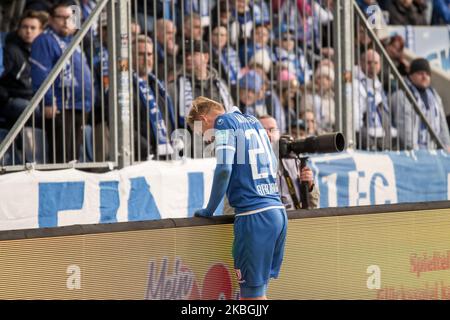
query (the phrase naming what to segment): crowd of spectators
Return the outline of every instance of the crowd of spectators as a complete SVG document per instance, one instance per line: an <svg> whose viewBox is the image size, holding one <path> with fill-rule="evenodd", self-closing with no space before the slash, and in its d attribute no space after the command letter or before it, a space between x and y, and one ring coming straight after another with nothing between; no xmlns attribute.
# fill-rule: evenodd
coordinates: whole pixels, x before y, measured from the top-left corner
<svg viewBox="0 0 450 320"><path fill-rule="evenodd" d="M268 115L274 118L281 133L290 133L298 138L335 131L336 127L334 48L331 39L334 1L292 0L218 0L214 1L196 0L140 0L131 2L132 21L130 25L133 61L132 70L135 156L144 161L151 154L167 155L172 152L170 136L174 129L187 127L184 118L189 112L192 100L201 95L222 103L228 111L234 104L244 112L260 117ZM32 129L46 127L46 138L39 143L48 151L38 161L64 162L81 159L81 147L93 138L85 135L85 127L92 126L100 140L94 139L98 147L83 156L83 160L108 160L108 120L109 58L107 38L108 26L104 12L89 34L93 45L78 46L71 59L44 98L43 107L36 110ZM10 129L71 42L76 31L70 20L71 12L70 5L80 5L83 21L89 16L96 4L94 0L53 1L49 0L28 0L16 30L7 34L3 52L3 72L0 78L0 138ZM357 60L353 76L354 122L359 148L368 148L367 141L378 150L387 149L400 134L396 127L403 123L394 117L403 117L407 110L389 110L388 93L396 91L387 66L380 61L380 56L361 24L356 29L357 45L355 49ZM377 5L386 13L384 17L389 24L414 25L447 24L450 18L450 0L396 0L390 1L356 0L365 13L371 5ZM403 55L404 41L399 35L383 40L386 50L401 75L406 78L421 105L427 110L434 128L447 141L448 127L444 126L442 104L436 92L426 82L417 88L415 74L420 71L430 75L423 61L419 69L411 69ZM416 141L402 141L403 147L427 147L422 123L411 120L417 128ZM404 97L401 92L394 92L397 96Z"/></svg>

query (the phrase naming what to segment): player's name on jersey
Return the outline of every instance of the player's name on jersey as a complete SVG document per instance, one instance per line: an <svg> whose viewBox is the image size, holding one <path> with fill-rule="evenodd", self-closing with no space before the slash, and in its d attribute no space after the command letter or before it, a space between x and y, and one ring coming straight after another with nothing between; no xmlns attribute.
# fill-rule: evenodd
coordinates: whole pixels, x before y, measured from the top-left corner
<svg viewBox="0 0 450 320"><path fill-rule="evenodd" d="M278 193L278 187L277 183L270 183L268 184L258 184L256 187L258 194L263 195L273 194Z"/></svg>
<svg viewBox="0 0 450 320"><path fill-rule="evenodd" d="M237 113L233 113L233 115L237 120L240 123L256 123L258 120L255 118L251 117L247 117L247 118L242 115Z"/></svg>

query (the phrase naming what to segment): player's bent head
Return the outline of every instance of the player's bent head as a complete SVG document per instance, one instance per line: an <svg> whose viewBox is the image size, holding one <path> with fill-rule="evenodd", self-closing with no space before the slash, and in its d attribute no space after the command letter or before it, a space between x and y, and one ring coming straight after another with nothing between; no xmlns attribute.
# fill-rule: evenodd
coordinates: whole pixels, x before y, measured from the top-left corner
<svg viewBox="0 0 450 320"><path fill-rule="evenodd" d="M207 125L214 121L218 114L221 114L225 112L225 109L222 104L208 98L200 96L193 100L191 109L187 118L187 123L193 130L195 121L201 121L203 125Z"/></svg>

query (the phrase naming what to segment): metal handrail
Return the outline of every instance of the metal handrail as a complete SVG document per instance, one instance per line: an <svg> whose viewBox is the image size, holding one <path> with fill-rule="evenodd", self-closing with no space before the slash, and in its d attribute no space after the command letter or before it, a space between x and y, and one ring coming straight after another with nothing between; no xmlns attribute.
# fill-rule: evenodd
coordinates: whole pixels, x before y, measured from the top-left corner
<svg viewBox="0 0 450 320"><path fill-rule="evenodd" d="M383 55L383 59L388 63L390 68L392 71L394 76L398 81L401 88L405 93L407 98L413 106L414 110L421 120L425 125L431 137L437 145L439 149L440 148L444 149L444 145L432 127L422 111L419 106L416 99L391 59L370 25L369 24L364 14L355 1L353 1L354 10L355 10L358 16L363 23L368 32L368 34L377 48L381 53Z"/></svg>
<svg viewBox="0 0 450 320"><path fill-rule="evenodd" d="M22 113L5 138L0 144L0 159L3 157L26 123L30 118L35 110L62 70L86 34L99 17L99 16L109 0L100 0L95 8L76 34L67 49L62 55L50 73L48 77L34 95L26 109Z"/></svg>

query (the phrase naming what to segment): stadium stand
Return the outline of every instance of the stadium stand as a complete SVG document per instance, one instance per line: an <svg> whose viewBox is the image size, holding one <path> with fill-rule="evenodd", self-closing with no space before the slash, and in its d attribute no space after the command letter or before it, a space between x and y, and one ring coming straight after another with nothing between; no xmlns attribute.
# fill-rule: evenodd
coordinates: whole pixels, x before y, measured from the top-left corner
<svg viewBox="0 0 450 320"><path fill-rule="evenodd" d="M349 148L377 151L405 149L404 134L413 130L397 133L395 116L400 105L391 100L401 92L413 110L414 126L420 125L426 148L448 148L447 141L441 139L448 130L444 122L433 118L427 103L417 97L408 85L408 64L405 58L396 54L408 41L400 36L381 35L371 24L374 16L385 23L419 24L440 23L445 20L445 1L385 1L363 0L351 1L351 6L336 6L334 1L319 0L259 0L213 1L193 0L125 1L129 14L123 14L113 30L106 11L108 0L90 1L64 1L72 10L72 17L52 14L46 33L58 52L49 66L36 51L31 50L32 68L37 71L47 69L46 74L56 73L52 80L45 78L33 84L35 94L41 89L47 99L33 99L17 122L17 126L9 132L0 148L0 156L13 145L14 170L23 169L26 162L40 162L45 168L58 168L75 159L81 166L103 167L108 160L118 165L124 147L130 149L128 163L139 162L149 158L167 159L156 147L159 135L168 136L168 145L178 144L169 137L176 128L190 130L183 121L189 111L190 101L199 95L220 98L224 104L239 104L250 94L255 97L250 103L242 104L242 110L260 116L267 114L275 117L283 133L292 134L299 119L306 123L305 110L313 110L318 133L345 131ZM158 84L145 92L149 103L137 109L127 105L130 98L139 95L139 86L126 84L119 79L132 79L134 71L128 68L142 53L132 52L132 44L140 34L149 37L154 45L153 52L144 57L153 61L149 71ZM3 3L3 13L9 17L2 25L2 32L16 32L17 26L10 14L30 9L49 10L58 1L18 1ZM22 160L16 153L25 155L20 139L26 135L35 140L31 159ZM353 13L355 23L350 34L344 34L343 26L338 24L336 17ZM55 28L63 19L74 24L64 33L55 36ZM132 26L122 38L131 40L118 41L117 35L123 33L127 20ZM257 71L257 76L250 77L254 83L242 86L242 80ZM343 60L347 55L353 63L350 73ZM344 41L352 42L353 52L345 52ZM31 134L25 135L22 129L26 123L31 124ZM123 67L117 69L110 66L115 61L123 61ZM54 147L54 136L63 138L62 144ZM353 73L353 85L349 85L346 76ZM59 56L64 56L65 64L56 65ZM39 112L47 112L45 121L39 118ZM370 60L369 50L374 50L375 61ZM75 136L66 130L77 127ZM133 121L125 124L127 112ZM160 103L160 99L170 99L170 103ZM119 132L120 140L109 132ZM349 99L345 90L353 90ZM124 133L128 126L133 134ZM433 113L445 118L441 111ZM262 85L254 84L261 77ZM64 126L66 134L58 133ZM155 81L145 77L144 82ZM36 159L36 152L43 157ZM58 102L51 106L53 98ZM380 140L386 134L390 138ZM443 126L432 125L438 122Z"/></svg>

